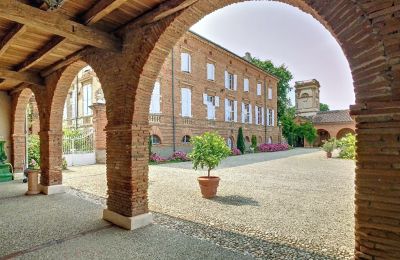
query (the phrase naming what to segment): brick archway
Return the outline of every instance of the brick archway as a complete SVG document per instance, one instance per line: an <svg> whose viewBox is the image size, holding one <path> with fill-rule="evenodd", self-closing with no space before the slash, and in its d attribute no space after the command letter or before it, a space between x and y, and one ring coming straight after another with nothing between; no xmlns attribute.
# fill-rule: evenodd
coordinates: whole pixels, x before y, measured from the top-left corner
<svg viewBox="0 0 400 260"><path fill-rule="evenodd" d="M13 94L12 97L12 149L13 149L11 161L15 170L20 171L24 169L27 157L25 159L26 149L26 137L27 132L26 125L26 112L30 101L34 96L33 92L30 88L26 88L22 90Z"/></svg>
<svg viewBox="0 0 400 260"><path fill-rule="evenodd" d="M339 130L336 136L336 140L337 138L338 140L342 138L346 135L350 133L351 134L355 135L355 131L352 129L348 128L344 128L340 130Z"/></svg>
<svg viewBox="0 0 400 260"><path fill-rule="evenodd" d="M398 51L398 39L392 39L390 35L399 29L399 23L388 17L394 13L391 2L386 6L358 0L326 1L282 0L281 2L292 5L310 14L327 28L340 44L349 62L354 82L356 98L356 105L351 107L351 113L356 117L358 146L357 153L356 186L356 229L355 258L394 257L398 254L400 232L396 218L391 210L400 206L396 191L380 183L384 177L384 183L390 183L399 188L400 184L396 178L399 159L393 154L387 155L385 147L388 143L398 139L398 133L394 125L384 123L398 120L398 109L400 105L397 103L400 86ZM169 51L183 34L194 24L206 15L225 6L242 1L234 0L215 1L200 0L191 6L175 14L146 27L138 32L129 31L129 26L125 29L127 41L147 43L140 47L136 44L133 49L144 51L138 59L139 72L133 116L134 120L146 122L152 86ZM375 140L376 149L367 149L370 140ZM147 175L147 169L138 169ZM144 134L139 140L144 141ZM147 185L142 188L147 191Z"/></svg>

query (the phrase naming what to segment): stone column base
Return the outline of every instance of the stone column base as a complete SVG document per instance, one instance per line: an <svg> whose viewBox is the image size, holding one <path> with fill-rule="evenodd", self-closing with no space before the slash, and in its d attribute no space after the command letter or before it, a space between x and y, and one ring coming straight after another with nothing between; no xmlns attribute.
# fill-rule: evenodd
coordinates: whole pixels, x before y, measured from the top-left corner
<svg viewBox="0 0 400 260"><path fill-rule="evenodd" d="M147 213L132 217L127 217L114 212L104 208L103 213L103 219L113 223L114 224L118 226L128 230L132 230L140 228L148 225L152 223L153 221L153 217L151 213Z"/></svg>
<svg viewBox="0 0 400 260"><path fill-rule="evenodd" d="M65 193L65 187L62 185L54 185L48 186L40 185L41 187L41 191L43 194L50 195L54 194Z"/></svg>

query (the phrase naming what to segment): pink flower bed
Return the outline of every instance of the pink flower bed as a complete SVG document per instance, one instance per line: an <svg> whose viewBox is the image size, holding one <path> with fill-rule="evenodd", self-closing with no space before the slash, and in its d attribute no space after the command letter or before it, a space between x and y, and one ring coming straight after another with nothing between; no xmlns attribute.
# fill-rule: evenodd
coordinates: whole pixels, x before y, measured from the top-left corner
<svg viewBox="0 0 400 260"><path fill-rule="evenodd" d="M190 161L190 159L185 152L181 151L177 151L173 153L171 157L171 160L177 160L186 161Z"/></svg>
<svg viewBox="0 0 400 260"><path fill-rule="evenodd" d="M289 145L287 144L260 144L258 148L259 152L271 152L284 151L289 149Z"/></svg>
<svg viewBox="0 0 400 260"><path fill-rule="evenodd" d="M242 154L241 151L237 148L232 148L231 152L233 156L237 156Z"/></svg>
<svg viewBox="0 0 400 260"><path fill-rule="evenodd" d="M167 161L167 158L161 156L155 153L153 153L150 157L150 161L153 162L159 163Z"/></svg>

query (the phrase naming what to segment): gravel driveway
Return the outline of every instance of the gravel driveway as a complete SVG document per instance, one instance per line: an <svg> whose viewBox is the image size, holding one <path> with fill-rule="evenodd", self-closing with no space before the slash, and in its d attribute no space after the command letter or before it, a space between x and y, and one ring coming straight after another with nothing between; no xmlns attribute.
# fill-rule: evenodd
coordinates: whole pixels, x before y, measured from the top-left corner
<svg viewBox="0 0 400 260"><path fill-rule="evenodd" d="M210 200L202 199L196 179L202 173L193 171L190 163L171 164L158 166L150 166L149 205L151 210L180 219L208 225L220 229L267 241L297 248L336 258L350 258L354 248L354 162L340 159L326 159L324 153L318 150L306 149L296 149L285 152L254 154L227 158L213 174L220 176L221 180L217 198ZM65 173L64 183L76 189L100 196L106 197L105 165L74 167Z"/></svg>

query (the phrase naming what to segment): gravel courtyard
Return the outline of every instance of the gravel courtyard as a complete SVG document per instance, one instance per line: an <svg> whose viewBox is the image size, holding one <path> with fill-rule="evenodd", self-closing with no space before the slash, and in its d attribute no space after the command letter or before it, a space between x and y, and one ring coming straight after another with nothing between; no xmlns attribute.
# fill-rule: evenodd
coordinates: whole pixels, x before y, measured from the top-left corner
<svg viewBox="0 0 400 260"><path fill-rule="evenodd" d="M348 258L352 255L354 246L354 161L326 158L324 153L318 150L306 149L295 149L284 152L252 154L227 158L213 174L220 176L221 180L217 198L210 200L202 199L196 179L203 172L196 172L191 169L191 162L184 163L150 166L149 205L151 211L156 212L156 221L162 222L171 217L176 221L180 219L186 223L196 223L227 231L261 241L266 241L289 247L297 248L338 259ZM106 178L104 165L93 166L73 167L64 173L64 184L76 190L106 198ZM241 247L243 251L254 251L256 256L265 256L262 246L255 248L240 242L232 235L232 244L228 243L226 247ZM175 223L171 226L180 226ZM185 230L182 226L177 228Z"/></svg>

